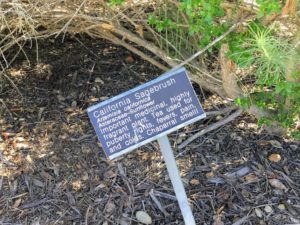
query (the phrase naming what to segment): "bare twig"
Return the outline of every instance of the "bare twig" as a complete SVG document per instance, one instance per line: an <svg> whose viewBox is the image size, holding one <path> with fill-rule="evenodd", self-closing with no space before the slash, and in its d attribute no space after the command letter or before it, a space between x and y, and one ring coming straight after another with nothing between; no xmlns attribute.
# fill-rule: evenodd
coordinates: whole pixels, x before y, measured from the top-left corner
<svg viewBox="0 0 300 225"><path fill-rule="evenodd" d="M206 112L206 115L209 116L213 116L222 115L228 113L229 113L234 110L238 109L238 107L236 106L231 106L227 107L223 109L216 111L210 111Z"/></svg>
<svg viewBox="0 0 300 225"><path fill-rule="evenodd" d="M5 107L7 111L11 118L13 118L13 116L9 109L3 100L0 98L0 104L1 102L4 107L4 109Z"/></svg>
<svg viewBox="0 0 300 225"><path fill-rule="evenodd" d="M154 190L153 193L154 191L155 196L162 197L160 198L165 198L170 200L177 201L177 200L176 196L171 195L169 194Z"/></svg>
<svg viewBox="0 0 300 225"><path fill-rule="evenodd" d="M64 31L64 35L65 35L67 28L70 24L74 18L79 12L79 11L83 6L85 4L86 0L84 0L81 4L77 9L76 11L69 20L61 29L56 35L55 38L57 38L60 34L60 33Z"/></svg>
<svg viewBox="0 0 300 225"><path fill-rule="evenodd" d="M46 202L47 202L48 198L44 198L40 200L39 200L26 204L23 205L18 208L22 209L26 209L38 206Z"/></svg>
<svg viewBox="0 0 300 225"><path fill-rule="evenodd" d="M151 189L151 192L150 190L149 194L151 198L157 206L160 211L166 216L164 217L168 217L169 215L166 211L165 209L156 197L153 191L153 189Z"/></svg>
<svg viewBox="0 0 300 225"><path fill-rule="evenodd" d="M127 178L123 167L121 163L118 163L117 166L119 172L121 177L126 185L131 195L134 193L134 189L133 185L131 185Z"/></svg>
<svg viewBox="0 0 300 225"><path fill-rule="evenodd" d="M233 225L241 225L245 223L249 218L249 216L245 216L243 217L232 224Z"/></svg>
<svg viewBox="0 0 300 225"><path fill-rule="evenodd" d="M85 220L85 225L88 225L88 221L89 211L91 206L89 205L86 211Z"/></svg>
<svg viewBox="0 0 300 225"><path fill-rule="evenodd" d="M206 128L195 134L189 138L177 147L179 148L177 149L181 149L185 147L190 143L199 137L207 133L224 125L230 122L240 115L241 114L243 110L241 109L238 110L229 116L222 120L209 126Z"/></svg>
<svg viewBox="0 0 300 225"><path fill-rule="evenodd" d="M230 29L220 36L213 41L211 42L202 49L194 54L190 57L182 62L174 68L173 68L174 70L179 68L185 65L193 60L205 52L210 48L220 41L222 40L236 28L239 24L240 23L235 23Z"/></svg>

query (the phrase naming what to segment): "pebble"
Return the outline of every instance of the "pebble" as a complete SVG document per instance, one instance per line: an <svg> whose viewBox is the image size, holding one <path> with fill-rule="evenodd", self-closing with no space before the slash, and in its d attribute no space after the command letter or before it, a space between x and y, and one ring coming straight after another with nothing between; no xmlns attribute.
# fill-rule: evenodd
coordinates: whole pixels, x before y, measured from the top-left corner
<svg viewBox="0 0 300 225"><path fill-rule="evenodd" d="M267 213L272 213L273 211L272 207L268 205L266 207L265 205L264 211Z"/></svg>
<svg viewBox="0 0 300 225"><path fill-rule="evenodd" d="M257 217L262 218L263 217L263 213L262 212L259 208L255 208L255 213Z"/></svg>
<svg viewBox="0 0 300 225"><path fill-rule="evenodd" d="M137 210L136 215L137 220L143 224L150 224L152 223L152 219L147 212L142 211L138 211Z"/></svg>
<svg viewBox="0 0 300 225"><path fill-rule="evenodd" d="M285 205L284 204L280 204L276 207L278 207L278 209L283 210L285 209Z"/></svg>

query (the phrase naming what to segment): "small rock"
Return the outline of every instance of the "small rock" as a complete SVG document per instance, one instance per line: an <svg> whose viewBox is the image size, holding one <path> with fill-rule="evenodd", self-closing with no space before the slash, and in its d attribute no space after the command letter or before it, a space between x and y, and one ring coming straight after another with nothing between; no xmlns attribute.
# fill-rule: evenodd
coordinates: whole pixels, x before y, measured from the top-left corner
<svg viewBox="0 0 300 225"><path fill-rule="evenodd" d="M152 223L152 219L147 212L142 211L138 211L137 210L136 215L137 220L143 224L150 224Z"/></svg>
<svg viewBox="0 0 300 225"><path fill-rule="evenodd" d="M221 115L217 115L216 118L217 121L221 120L222 118L223 120L223 116Z"/></svg>
<svg viewBox="0 0 300 225"><path fill-rule="evenodd" d="M276 179L269 179L269 182L272 187L282 190L287 190L287 188L280 180Z"/></svg>
<svg viewBox="0 0 300 225"><path fill-rule="evenodd" d="M263 217L263 213L259 208L255 208L255 213L258 218L262 218Z"/></svg>
<svg viewBox="0 0 300 225"><path fill-rule="evenodd" d="M273 211L272 206L271 208L268 204L266 207L265 205L264 211L267 213L272 213Z"/></svg>
<svg viewBox="0 0 300 225"><path fill-rule="evenodd" d="M133 63L134 62L134 58L130 55L125 58L126 63Z"/></svg>
<svg viewBox="0 0 300 225"><path fill-rule="evenodd" d="M285 210L285 205L284 204L280 204L276 207L281 210Z"/></svg>

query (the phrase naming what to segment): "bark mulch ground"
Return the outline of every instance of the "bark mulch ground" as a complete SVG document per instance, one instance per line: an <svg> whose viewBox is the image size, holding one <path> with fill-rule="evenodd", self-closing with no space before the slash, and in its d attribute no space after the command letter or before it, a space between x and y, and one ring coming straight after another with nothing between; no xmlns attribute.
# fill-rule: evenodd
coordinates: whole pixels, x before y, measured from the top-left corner
<svg viewBox="0 0 300 225"><path fill-rule="evenodd" d="M4 76L0 78L0 213L0 224L104 224L139 224L135 215L136 211L145 211L152 219L152 224L183 224L181 215L158 145L154 142L138 149L114 161L107 161L86 114L87 107L151 80L162 73L158 70L121 47L115 46L103 40L95 40L84 37L77 36L66 38L63 43L61 39L39 42L39 52L29 46L24 49L28 56L20 55L7 74L17 86L22 97ZM176 146L201 129L222 119L225 115L209 117L169 135L181 174L197 223L217 225L230 224L238 225L245 224L261 225L300 224L300 144L280 137L267 135L258 128L254 119L244 114L232 122L199 138L180 151ZM227 102L213 95L203 94L196 86L201 101L206 111L214 111L224 108Z"/></svg>

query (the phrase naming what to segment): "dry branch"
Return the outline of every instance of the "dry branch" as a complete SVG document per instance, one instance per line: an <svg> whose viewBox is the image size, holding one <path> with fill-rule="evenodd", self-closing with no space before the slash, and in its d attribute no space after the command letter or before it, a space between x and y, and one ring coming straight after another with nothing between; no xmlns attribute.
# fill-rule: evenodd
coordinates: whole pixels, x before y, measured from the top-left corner
<svg viewBox="0 0 300 225"><path fill-rule="evenodd" d="M199 132L198 132L190 137L188 139L178 146L178 149L181 149L185 147L190 143L201 136L202 136L207 133L220 127L230 122L240 115L242 113L242 109L238 109L238 110L229 116L224 119L213 124L207 127Z"/></svg>
<svg viewBox="0 0 300 225"><path fill-rule="evenodd" d="M9 17L5 14L0 13L0 17L5 21L5 28L0 30L0 36L2 34L0 51L4 60L7 51L16 45L22 50L22 44L33 39L45 38L52 36L56 37L62 33L68 33L72 34L85 33L95 38L103 38L126 48L157 67L165 71L177 66L181 60L170 56L167 51L160 48L158 42L151 42L143 38L138 32L136 33L123 24L132 24L135 28L138 26L146 28L145 21L146 15L143 13L145 9L155 6L159 2L154 2L142 4L130 2L126 3L125 7L113 8L109 7L104 1L94 2L90 0L80 1L67 1L63 4L58 4L49 0L36 2L41 7L33 7L28 3L15 1L9 4L2 4L3 8L12 11ZM191 79L200 86L212 92L223 96L224 92L220 81L208 72L201 63L189 60L189 66L194 69L190 75ZM220 39L217 39L195 56L193 56L193 59L203 53L208 48L215 44ZM188 55L179 51L179 56ZM4 35L2 31L9 31L8 35ZM19 18L22 23L15 23ZM135 11L140 12L135 14Z"/></svg>

